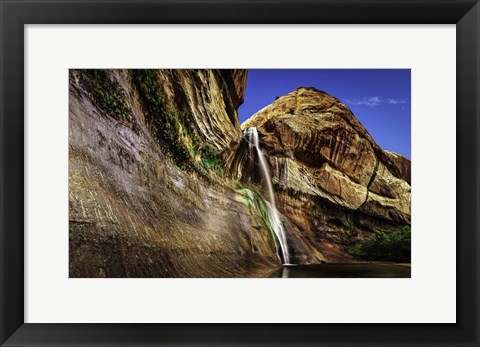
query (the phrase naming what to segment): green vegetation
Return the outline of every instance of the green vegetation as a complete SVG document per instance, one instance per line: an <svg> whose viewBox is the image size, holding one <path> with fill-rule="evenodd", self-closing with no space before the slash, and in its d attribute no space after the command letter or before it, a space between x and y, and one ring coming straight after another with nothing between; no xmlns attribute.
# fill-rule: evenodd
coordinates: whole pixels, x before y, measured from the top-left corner
<svg viewBox="0 0 480 347"><path fill-rule="evenodd" d="M399 230L392 232L376 231L374 237L364 241L349 248L347 252L354 257L369 260L389 261L400 262L411 262L411 226L406 226Z"/></svg>
<svg viewBox="0 0 480 347"><path fill-rule="evenodd" d="M107 76L105 70L81 70L87 80L87 84L90 84L90 88L92 91L94 100L104 112L113 118L119 121L128 122L132 121L132 116L131 107L125 96L123 94L117 82L110 80Z"/></svg>
<svg viewBox="0 0 480 347"><path fill-rule="evenodd" d="M168 150L168 154L175 158L179 162L185 164L190 161L191 155L184 140L192 132L192 127L186 124L186 117L175 110L171 110L166 107L163 97L156 81L152 70L135 70L134 80L144 101L146 107L145 114L145 118L157 139L167 146Z"/></svg>
<svg viewBox="0 0 480 347"><path fill-rule="evenodd" d="M269 229L272 229L269 217L267 208L263 198L260 194L247 188L243 188L236 191L241 194L244 199L242 202L245 205L250 208L253 208L262 218Z"/></svg>
<svg viewBox="0 0 480 347"><path fill-rule="evenodd" d="M167 107L164 99L154 75L153 70L135 70L134 80L143 98L146 109L145 114L145 118L156 138L166 146L169 155L174 158L176 162L180 164L183 169L191 169L195 167L195 161L200 160L204 168L215 172L221 175L223 171L220 154L207 145L202 146L200 137L196 133L191 118L186 113Z"/></svg>
<svg viewBox="0 0 480 347"><path fill-rule="evenodd" d="M223 169L221 153L203 142L194 125L193 117L188 113L168 107L159 85L155 77L154 70L140 69L134 72L133 79L139 93L143 108L146 123L152 134L165 149L168 156L183 170L194 170L205 175L205 170L223 177ZM70 78L79 78L86 90L90 91L92 100L103 113L123 123L132 123L133 118L132 109L125 93L117 81L109 75L108 70L96 69L84 69L82 70L69 70Z"/></svg>
<svg viewBox="0 0 480 347"><path fill-rule="evenodd" d="M201 155L201 160L203 164L204 167L208 170L214 170L218 172L223 172L223 169L221 161L220 154L219 153L214 151L211 147L207 146L206 146L202 148Z"/></svg>
<svg viewBox="0 0 480 347"><path fill-rule="evenodd" d="M258 193L247 188L243 188L236 191L241 194L243 198L242 203L249 208L258 214L262 219L267 227L270 231L275 244L275 247L278 248L279 244L275 233L271 224L267 208L265 201L262 196Z"/></svg>

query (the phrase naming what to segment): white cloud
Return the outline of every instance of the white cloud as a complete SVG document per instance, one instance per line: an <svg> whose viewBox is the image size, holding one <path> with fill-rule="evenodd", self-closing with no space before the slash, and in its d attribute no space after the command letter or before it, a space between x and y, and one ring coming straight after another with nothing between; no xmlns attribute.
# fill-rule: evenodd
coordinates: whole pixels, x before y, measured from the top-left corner
<svg viewBox="0 0 480 347"><path fill-rule="evenodd" d="M363 105L371 107L379 106L382 102L382 101L379 97L373 96L375 97L364 98L362 99L348 100L348 102L354 105Z"/></svg>
<svg viewBox="0 0 480 347"><path fill-rule="evenodd" d="M401 104L405 103L405 100L397 99L387 99L387 103L392 105Z"/></svg>
<svg viewBox="0 0 480 347"><path fill-rule="evenodd" d="M370 107L374 107L378 106L382 104L387 104L392 105L401 104L405 103L405 100L388 98L381 98L377 96L372 96L374 97L365 97L361 99L347 100L347 102L353 105L362 105Z"/></svg>

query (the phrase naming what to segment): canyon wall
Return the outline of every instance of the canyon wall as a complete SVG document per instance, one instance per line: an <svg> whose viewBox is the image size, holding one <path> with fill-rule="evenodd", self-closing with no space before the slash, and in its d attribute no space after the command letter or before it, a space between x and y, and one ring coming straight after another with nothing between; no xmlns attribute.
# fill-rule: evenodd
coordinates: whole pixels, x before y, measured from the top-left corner
<svg viewBox="0 0 480 347"><path fill-rule="evenodd" d="M69 85L69 131L70 277L218 277L263 276L280 265L270 233L262 218L245 204L242 196L231 184L227 184L223 174L222 153L240 141L241 134L236 111L244 96L247 72L223 70L71 70Z"/></svg>

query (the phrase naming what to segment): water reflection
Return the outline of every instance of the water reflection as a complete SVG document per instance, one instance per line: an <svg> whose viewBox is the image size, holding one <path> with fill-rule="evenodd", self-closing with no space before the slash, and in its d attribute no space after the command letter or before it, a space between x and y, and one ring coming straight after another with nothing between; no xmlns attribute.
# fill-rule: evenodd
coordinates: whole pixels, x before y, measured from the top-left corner
<svg viewBox="0 0 480 347"><path fill-rule="evenodd" d="M285 266L273 273L271 277L282 278L411 278L411 270L410 266L393 264L369 263L355 263L353 264L323 264L315 265L293 266Z"/></svg>

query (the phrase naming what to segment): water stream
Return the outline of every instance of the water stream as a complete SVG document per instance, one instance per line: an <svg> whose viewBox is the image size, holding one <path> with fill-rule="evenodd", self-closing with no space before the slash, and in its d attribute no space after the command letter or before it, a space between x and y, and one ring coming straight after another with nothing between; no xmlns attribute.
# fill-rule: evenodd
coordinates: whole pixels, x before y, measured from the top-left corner
<svg viewBox="0 0 480 347"><path fill-rule="evenodd" d="M268 196L268 201L264 201L267 208L270 223L278 242L275 243L280 260L284 265L290 264L290 257L288 251L288 246L284 228L278 211L276 207L273 186L271 181L271 177L266 159L260 147L257 128L253 127L251 128L247 128L244 132L244 137L248 142L250 154L250 160L255 160L255 153L258 160L258 165ZM253 168L255 166L249 166Z"/></svg>

